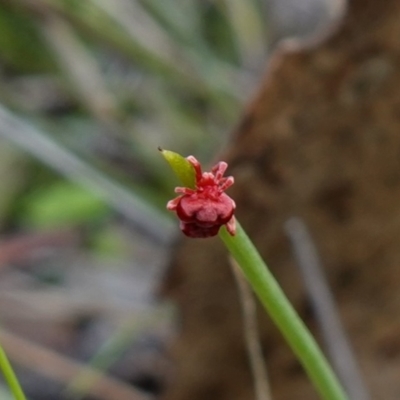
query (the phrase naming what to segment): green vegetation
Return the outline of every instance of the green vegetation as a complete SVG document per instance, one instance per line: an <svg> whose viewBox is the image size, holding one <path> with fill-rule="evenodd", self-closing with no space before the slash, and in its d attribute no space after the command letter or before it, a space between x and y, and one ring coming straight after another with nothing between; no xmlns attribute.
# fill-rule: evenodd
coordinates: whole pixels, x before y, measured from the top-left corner
<svg viewBox="0 0 400 400"><path fill-rule="evenodd" d="M124 248L111 232L120 232L112 224L113 210L117 210L141 229L147 223L149 232L157 232L157 241L170 240L169 220L165 215L165 202L170 194L171 180L156 150L158 146L177 149L181 153L194 154L203 160L210 160L227 140L227 134L239 118L241 107L250 94L256 78L256 65L262 71L261 61L266 53L265 24L258 0L251 0L240 6L237 0L216 2L199 0L117 0L113 1L77 0L0 0L0 225L2 234L33 234L72 228L87 228L86 251L96 255L114 254ZM15 399L24 399L9 369L3 363L3 369Z"/></svg>

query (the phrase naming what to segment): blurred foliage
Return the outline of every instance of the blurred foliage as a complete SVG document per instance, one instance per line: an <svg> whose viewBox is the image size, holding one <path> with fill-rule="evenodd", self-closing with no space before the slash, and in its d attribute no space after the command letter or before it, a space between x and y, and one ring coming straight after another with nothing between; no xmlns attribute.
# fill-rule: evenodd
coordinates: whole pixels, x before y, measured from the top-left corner
<svg viewBox="0 0 400 400"><path fill-rule="evenodd" d="M10 69L25 73L35 73L48 72L55 67L50 51L43 44L34 22L29 16L24 13L18 12L1 4L0 9L0 51L2 60Z"/></svg>
<svg viewBox="0 0 400 400"><path fill-rule="evenodd" d="M41 281L73 284L83 304L90 303L94 291L97 306L115 304L103 292L115 299L143 301L155 285L148 281L159 276L159 264L164 254L162 246L148 241L140 230L133 232L123 218L116 218L111 209L111 204L123 214L131 204L139 204L137 214L145 221L148 214L145 205L154 213L151 230L159 231L158 240L170 233L163 222L166 201L172 197L176 179L157 150L158 146L186 155L193 154L203 163L208 163L229 139L228 134L239 118L243 104L254 88L266 54L266 27L262 0L64 0L0 0L0 228L3 236L11 235L11 254L18 261L30 261L30 271ZM59 316L57 298L61 295L63 311L71 299L62 291L45 293L40 308L44 315ZM86 183L95 180L109 194L100 200L85 187L77 186L78 174L86 174ZM64 252L42 252L40 262L35 261L35 246L46 248L47 241L66 245ZM27 298L40 299L41 294L30 287L26 274L10 269L18 275L11 282L24 282ZM41 328L50 323L50 317L44 325L31 311L24 314L24 302L20 298L22 315L30 314L27 331L36 331L29 324L37 320ZM107 365L125 349L108 351L103 356L100 348L99 358ZM128 275L119 275L110 267L118 265L117 258L127 265ZM96 350L96 335L88 340L90 350ZM101 266L107 256L113 259L104 271ZM94 269L84 263L85 258L96 260ZM0 397L6 399L7 395L0 385ZM38 383L38 387L51 389L50 385ZM75 246L72 258L67 246ZM57 175L61 170L71 181ZM135 267L137 272L133 279L130 274ZM119 313L125 316L125 303ZM21 318L13 310L13 319Z"/></svg>
<svg viewBox="0 0 400 400"><path fill-rule="evenodd" d="M72 152L145 198L156 207L161 207L170 194L170 178L156 150L157 146L174 149L183 154L194 154L207 162L227 140L227 134L237 120L243 102L251 92L266 51L264 14L259 0L250 0L243 5L236 0L114 0L0 0L0 74L1 100L5 106ZM8 182L0 198L0 221L9 201L17 222L26 227L48 227L65 224L80 224L104 214L108 208L91 195L51 174L38 174L40 160L28 158L13 173L23 177L15 178L19 185ZM22 156L0 156L0 173L12 162L9 158Z"/></svg>
<svg viewBox="0 0 400 400"><path fill-rule="evenodd" d="M25 225L34 228L52 228L63 227L66 225L75 225L96 219L102 216L106 213L107 209L106 205L95 196L84 189L68 182L58 182L56 183L39 189L31 195L26 197L26 206L23 212L24 221Z"/></svg>

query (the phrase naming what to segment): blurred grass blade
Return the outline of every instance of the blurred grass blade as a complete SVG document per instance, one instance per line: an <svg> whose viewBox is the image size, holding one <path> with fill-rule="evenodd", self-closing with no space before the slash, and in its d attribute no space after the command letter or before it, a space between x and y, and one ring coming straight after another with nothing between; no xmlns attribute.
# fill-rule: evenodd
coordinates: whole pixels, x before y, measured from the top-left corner
<svg viewBox="0 0 400 400"><path fill-rule="evenodd" d="M80 372L89 374L98 380L98 385L94 387L91 393L96 399L103 400L117 399L120 400L155 400L153 396L141 391L133 386L112 377L103 375L89 367L82 365L82 364L45 347L29 341L7 331L3 329L0 332L0 340L5 344L12 359L21 366L31 369L40 374L49 377L53 380L60 382L64 384Z"/></svg>
<svg viewBox="0 0 400 400"><path fill-rule="evenodd" d="M30 15L23 12L18 7L14 7L15 3L11 1L3 1L0 2L0 49L2 68L6 65L15 69L26 73L39 72L48 72L54 70L54 61L51 53L42 41L34 19Z"/></svg>
<svg viewBox="0 0 400 400"><path fill-rule="evenodd" d="M136 1L132 3L125 0L120 0L111 2L103 0L99 1L89 0L82 2L77 2L57 0L37 0L33 3L29 0L16 0L18 4L24 6L27 12L37 11L41 13L54 11L61 14L73 24L75 28L87 37L89 35L106 43L129 58L147 74L152 73L179 87L187 92L211 102L214 108L231 120L236 113L231 106L246 99L253 85L253 77L236 66L221 60L206 47L201 45L183 44L179 45L171 33L161 28L156 19L152 16Z"/></svg>
<svg viewBox="0 0 400 400"><path fill-rule="evenodd" d="M261 66L266 55L267 45L267 40L262 13L260 13L254 0L242 1L244 0L226 0L224 1L235 36L236 41L241 57L242 65L246 68L253 69Z"/></svg>
<svg viewBox="0 0 400 400"><path fill-rule="evenodd" d="M126 353L129 348L138 338L142 333L149 329L171 320L174 310L171 306L167 304L152 312L147 312L142 316L130 318L121 324L103 344L89 362L89 367L103 374L112 365ZM96 377L86 371L84 371L72 379L65 391L68 398L72 397L76 400L80 400L86 397L90 390L96 383Z"/></svg>
<svg viewBox="0 0 400 400"><path fill-rule="evenodd" d="M97 0L96 4L101 7L122 26L123 26L130 35L132 39L136 41L149 52L158 56L167 64L173 66L185 76L191 77L191 81L203 84L211 96L222 90L227 94L239 97L243 91L235 90L238 83L246 81L239 70L230 65L219 60L209 51L204 48L193 49L189 47L185 50L169 37L168 32L162 30L152 17L141 7L139 1L125 0L115 0L111 2L107 0ZM206 57L207 63L200 63Z"/></svg>
<svg viewBox="0 0 400 400"><path fill-rule="evenodd" d="M116 113L116 106L113 98L107 89L99 67L88 51L79 40L72 28L61 18L54 13L49 13L40 26L42 31L43 35L52 49L59 63L61 69L67 75L67 79L71 82L75 90L79 95L78 97L84 106L88 108L98 119L104 119L105 116Z"/></svg>
<svg viewBox="0 0 400 400"><path fill-rule="evenodd" d="M14 400L27 400L12 367L4 350L2 346L0 346L0 369L10 389L10 390L14 397Z"/></svg>
<svg viewBox="0 0 400 400"><path fill-rule="evenodd" d="M137 229L159 243L166 244L172 239L173 225L167 216L148 204L83 161L67 150L63 148L43 133L14 116L0 105L0 136L10 141L34 156L51 168L96 194L112 207L130 220Z"/></svg>
<svg viewBox="0 0 400 400"><path fill-rule="evenodd" d="M128 34L144 48L151 53L156 55L162 59L166 63L173 66L182 72L189 73L190 67L187 63L181 48L173 41L169 37L159 26L155 21L141 6L137 1L127 0L97 0L93 3L102 9L125 29ZM93 2L94 0L86 0Z"/></svg>
<svg viewBox="0 0 400 400"><path fill-rule="evenodd" d="M183 44L190 44L196 47L205 45L204 41L201 35L200 22L200 18L201 14L196 0L189 0L184 2L175 0L165 0L161 1L157 0L140 0L140 3L166 28L164 29L170 33L170 35Z"/></svg>
<svg viewBox="0 0 400 400"><path fill-rule="evenodd" d="M177 63L175 59L172 65L167 63L156 53L152 53L140 44L136 38L127 34L125 27L121 25L101 8L90 1L75 2L58 0L35 0L35 3L28 0L14 0L20 5L25 7L27 12L36 11L54 11L66 17L74 25L77 30L102 41L119 51L136 63L150 71L171 80L179 81L185 80L186 84L192 80L188 74L185 74L179 63ZM189 89L196 90L193 84Z"/></svg>

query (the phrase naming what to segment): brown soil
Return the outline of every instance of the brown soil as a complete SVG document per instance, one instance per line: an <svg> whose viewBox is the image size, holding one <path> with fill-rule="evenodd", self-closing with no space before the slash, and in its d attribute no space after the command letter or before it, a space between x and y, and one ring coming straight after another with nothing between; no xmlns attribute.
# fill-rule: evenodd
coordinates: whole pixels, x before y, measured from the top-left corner
<svg viewBox="0 0 400 400"><path fill-rule="evenodd" d="M374 399L400 400L400 70L400 2L396 0L352 0L342 26L331 38L315 48L276 56L255 100L250 104L224 157L237 181L230 193L238 205L238 217L255 242L281 284L311 329L315 331L316 326L283 225L290 216L300 216L308 225L318 248L345 326ZM178 369L163 400L241 400L255 398L242 333L242 322L237 292L227 261L226 253L217 239L204 240L185 240L177 251L166 282L165 293L178 302L182 317L181 335L171 350ZM280 334L267 317L260 313L261 335L275 400L312 400L318 397Z"/></svg>

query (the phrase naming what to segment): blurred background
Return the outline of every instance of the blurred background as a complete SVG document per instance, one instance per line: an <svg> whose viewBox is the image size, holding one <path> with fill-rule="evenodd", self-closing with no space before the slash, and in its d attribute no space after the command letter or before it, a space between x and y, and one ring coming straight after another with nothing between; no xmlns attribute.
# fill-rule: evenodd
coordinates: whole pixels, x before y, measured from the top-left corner
<svg viewBox="0 0 400 400"><path fill-rule="evenodd" d="M0 340L17 369L17 373L29 399L144 399L143 394L158 395L171 365L163 350L176 329L174 306L156 300L156 290L164 272L177 232L176 223L165 210L165 202L171 198L175 179L158 153L157 145L186 155L193 154L207 164L229 139L229 133L240 117L244 105L255 89L265 65L269 45L282 37L280 26L287 28L291 18L297 18L292 7L289 16L259 0L0 0L0 275ZM11 399L3 383L0 387L1 400ZM307 18L299 21L308 30Z"/></svg>

